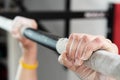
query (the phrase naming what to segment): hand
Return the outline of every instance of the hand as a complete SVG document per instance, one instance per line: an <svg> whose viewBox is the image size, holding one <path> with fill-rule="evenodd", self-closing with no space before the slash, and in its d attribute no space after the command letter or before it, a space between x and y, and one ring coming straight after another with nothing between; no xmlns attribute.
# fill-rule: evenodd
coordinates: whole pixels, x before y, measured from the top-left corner
<svg viewBox="0 0 120 80"><path fill-rule="evenodd" d="M14 18L16 19L13 20L13 26L11 32L12 36L17 39L20 43L23 53L23 57L26 62L29 63L34 62L36 60L37 56L37 44L28 39L21 35L21 29L24 27L29 27L35 29L37 29L37 25L35 21L35 20L23 17L18 16Z"/></svg>
<svg viewBox="0 0 120 80"><path fill-rule="evenodd" d="M116 45L114 44L109 40L102 36L96 36L85 34L81 34L75 33L70 35L66 50L66 51L59 56L59 62L64 65L71 70L79 75L79 77L83 80L115 80L115 79L104 75L89 68L83 64L85 60L88 60L94 51L96 51L100 49L108 51L114 53L118 53L118 49Z"/></svg>

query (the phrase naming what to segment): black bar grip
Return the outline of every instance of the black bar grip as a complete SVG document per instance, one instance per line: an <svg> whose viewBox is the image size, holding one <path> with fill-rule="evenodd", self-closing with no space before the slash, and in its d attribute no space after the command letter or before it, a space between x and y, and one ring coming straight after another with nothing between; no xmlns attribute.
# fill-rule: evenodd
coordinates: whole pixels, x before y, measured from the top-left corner
<svg viewBox="0 0 120 80"><path fill-rule="evenodd" d="M60 37L54 35L50 33L38 30L37 30L30 28L25 28L22 32L23 36L24 36L29 39L35 42L37 42L37 43L42 45L55 51L56 51L56 44L58 40Z"/></svg>

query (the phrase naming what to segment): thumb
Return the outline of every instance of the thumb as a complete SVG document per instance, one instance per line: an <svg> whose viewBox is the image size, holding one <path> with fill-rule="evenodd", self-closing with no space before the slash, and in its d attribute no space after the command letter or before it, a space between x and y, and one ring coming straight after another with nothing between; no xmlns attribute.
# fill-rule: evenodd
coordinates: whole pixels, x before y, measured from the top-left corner
<svg viewBox="0 0 120 80"><path fill-rule="evenodd" d="M59 56L58 60L60 63L61 64L67 67L67 68L71 68L72 66L72 62L70 61L69 60L66 54L68 53L64 52Z"/></svg>

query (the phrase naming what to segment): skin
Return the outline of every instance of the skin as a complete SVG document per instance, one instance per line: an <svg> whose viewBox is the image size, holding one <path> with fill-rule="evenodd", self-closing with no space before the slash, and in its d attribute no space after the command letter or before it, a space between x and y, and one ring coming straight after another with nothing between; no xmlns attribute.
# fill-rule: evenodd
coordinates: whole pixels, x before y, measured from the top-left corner
<svg viewBox="0 0 120 80"><path fill-rule="evenodd" d="M13 21L13 27L11 31L12 36L18 40L20 44L21 50L22 48L22 53L23 53L21 57L23 61L27 64L30 64L31 65L36 63L37 61L37 44L27 39L20 34L22 33L20 33L22 28L25 27L29 27L35 29L37 29L37 25L35 21L32 19L21 17L17 16L19 17L16 17ZM16 77L16 79L14 80L37 80L37 72L36 70L38 69L33 70L29 70L22 68L19 64L18 71Z"/></svg>
<svg viewBox="0 0 120 80"><path fill-rule="evenodd" d="M74 72L77 73L82 80L115 80L115 79L104 75L100 73L96 72L93 70L87 67L83 64L85 60L88 60L94 51L101 49L107 50L107 51L115 53L118 53L118 49L116 45L114 44L109 40L102 36L96 36L85 34L79 33L75 33L70 35L67 46L66 51L60 55L58 60L59 60L60 63L67 67ZM37 25L35 21L32 19L21 17L16 17L13 22L13 27L11 31L12 36L18 40L20 44L22 50L22 54L23 53L21 57L24 62L31 65L36 63L37 61L37 44L27 39L21 35L21 29L25 27L29 27L35 29L37 29ZM33 70L28 70L23 68L19 65L17 73L16 78L15 80L38 80L37 77L37 69ZM92 46L95 45L97 46Z"/></svg>
<svg viewBox="0 0 120 80"><path fill-rule="evenodd" d="M106 76L89 68L83 64L85 60L88 60L94 51L96 51L100 49L108 51L114 53L118 53L118 49L116 45L109 40L102 36L95 36L86 34L74 33L70 35L66 50L63 54L62 52L62 55L60 55L59 59L58 59L60 63L64 65L71 70L79 75L80 79L85 80L115 80L115 79L108 76Z"/></svg>

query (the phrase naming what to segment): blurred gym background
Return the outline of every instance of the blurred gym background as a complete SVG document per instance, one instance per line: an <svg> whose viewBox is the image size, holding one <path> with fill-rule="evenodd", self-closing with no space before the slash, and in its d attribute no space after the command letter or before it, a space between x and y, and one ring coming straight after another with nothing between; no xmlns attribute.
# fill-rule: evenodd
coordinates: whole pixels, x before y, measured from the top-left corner
<svg viewBox="0 0 120 80"><path fill-rule="evenodd" d="M11 18L12 19L16 16L22 16L32 18L36 20L39 26L39 29L42 30L50 32L56 35L58 35L62 37L68 37L69 34L74 32L83 33L87 33L97 35L102 35L106 37L107 37L112 34L112 32L109 27L108 23L108 19L106 17L89 19L79 18L74 18L70 17L68 18L66 17L67 15L67 12L70 12L72 16L72 13L73 12L94 11L101 11L106 12L110 8L110 4L116 3L120 3L120 0L0 0L0 15ZM0 80L14 80L18 64L19 64L19 60L21 53L21 51L18 42L13 38L12 38L10 34L1 29L0 30ZM38 45L38 55L39 63L38 74L39 80L79 80L77 76L72 72L67 69L63 66L59 64L57 60L58 56L55 52L40 45ZM73 17L77 16L75 15L73 16ZM64 16L65 14L66 14L66 16Z"/></svg>

